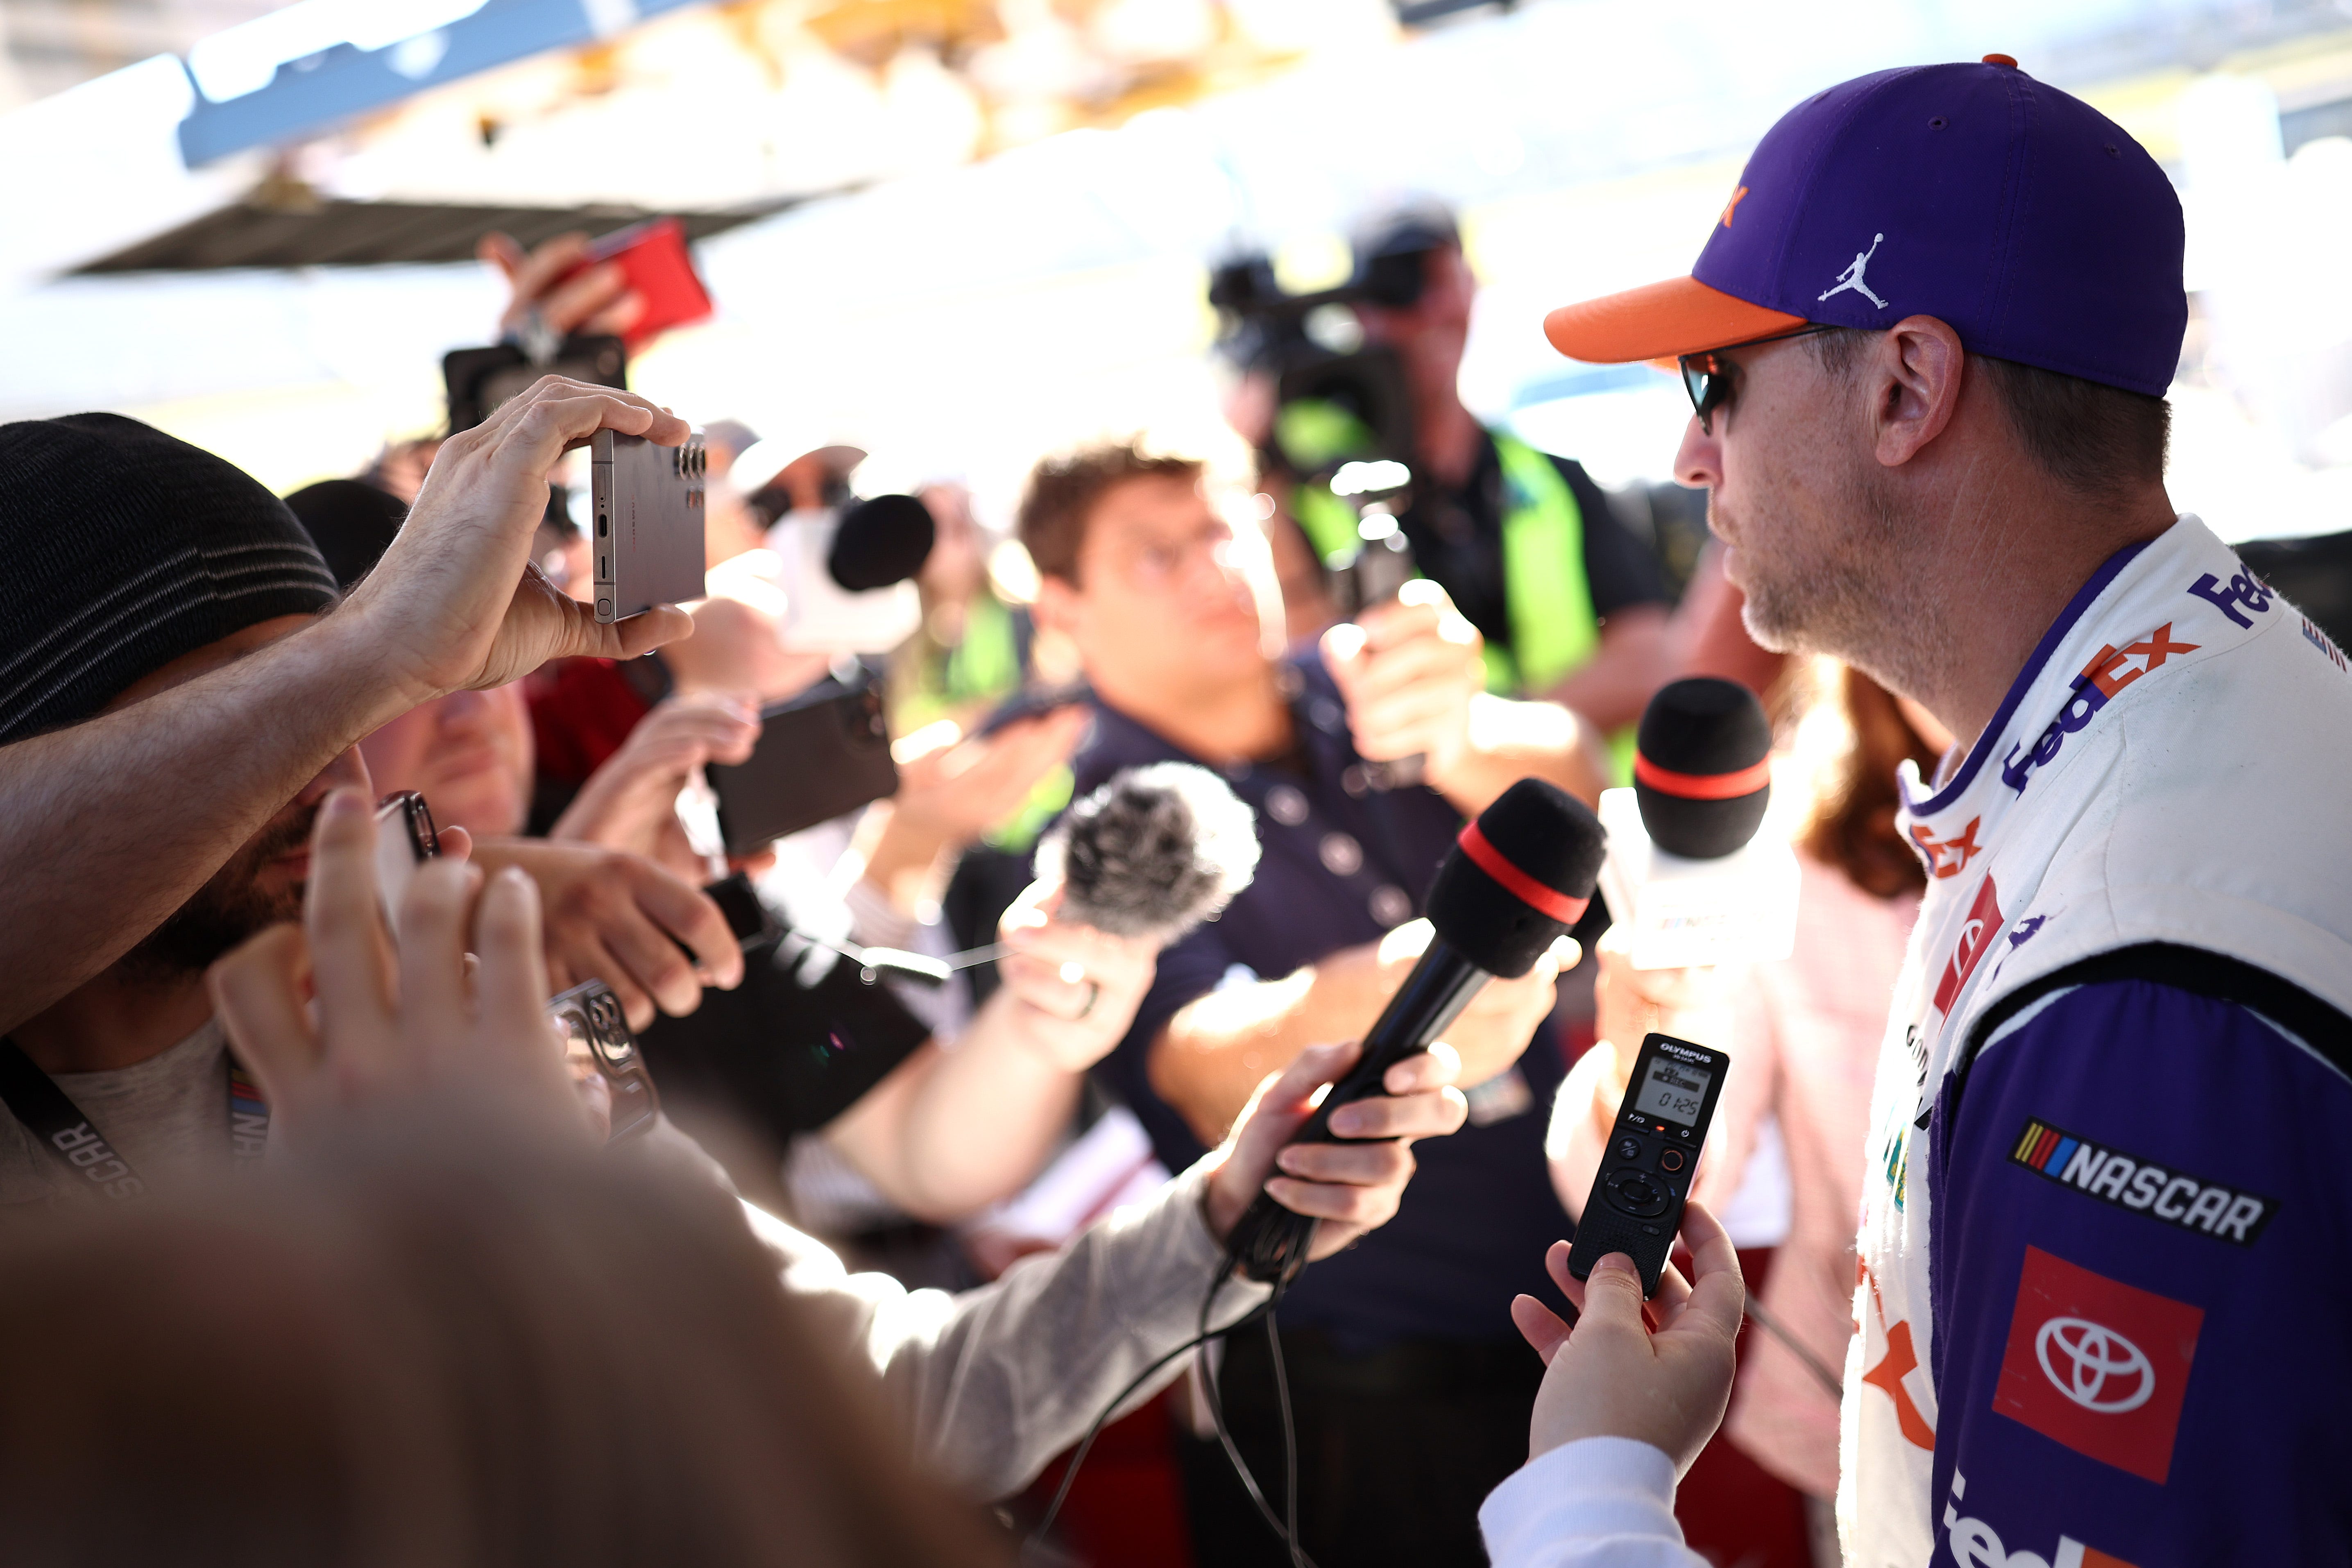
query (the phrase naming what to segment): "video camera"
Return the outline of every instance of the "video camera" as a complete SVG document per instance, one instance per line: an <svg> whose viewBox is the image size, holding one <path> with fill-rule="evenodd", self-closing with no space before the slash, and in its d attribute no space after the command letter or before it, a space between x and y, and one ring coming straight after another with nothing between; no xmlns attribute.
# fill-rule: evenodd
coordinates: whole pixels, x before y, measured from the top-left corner
<svg viewBox="0 0 2352 1568"><path fill-rule="evenodd" d="M1310 293L1286 293L1265 255L1245 256L1213 270L1208 298L1219 315L1218 352L1244 373L1271 379L1275 407L1260 444L1261 468L1292 481L1289 509L1325 569L1328 583L1343 616L1388 600L1417 572L1396 518L1412 499L1415 416L1402 363L1392 349L1366 342L1358 306L1409 307L1421 296L1425 256L1441 239L1432 233L1423 243L1378 248L1364 258L1348 284Z"/></svg>

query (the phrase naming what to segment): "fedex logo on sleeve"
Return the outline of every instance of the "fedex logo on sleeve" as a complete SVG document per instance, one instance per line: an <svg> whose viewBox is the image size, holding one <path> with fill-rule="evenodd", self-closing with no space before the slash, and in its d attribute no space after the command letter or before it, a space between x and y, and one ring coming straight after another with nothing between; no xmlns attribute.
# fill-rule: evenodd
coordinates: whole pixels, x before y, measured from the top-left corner
<svg viewBox="0 0 2352 1568"><path fill-rule="evenodd" d="M2006 1548L1999 1531L1984 1518L1961 1515L1959 1509L1967 1489L1966 1476L1955 1470L1943 1521L1951 1558L1963 1568L2134 1568L2134 1564L2062 1533L2054 1551L2047 1556L2023 1548Z"/></svg>
<svg viewBox="0 0 2352 1568"><path fill-rule="evenodd" d="M2213 573L2203 574L2185 591L2212 605L2240 628L2251 628L2252 622L2243 611L2263 614L2270 608L2273 595L2265 584L2243 571L2231 576L2225 585Z"/></svg>
<svg viewBox="0 0 2352 1568"><path fill-rule="evenodd" d="M2166 1480L2203 1316L2199 1307L2129 1286L2028 1245L1992 1409L2090 1458L2162 1485Z"/></svg>

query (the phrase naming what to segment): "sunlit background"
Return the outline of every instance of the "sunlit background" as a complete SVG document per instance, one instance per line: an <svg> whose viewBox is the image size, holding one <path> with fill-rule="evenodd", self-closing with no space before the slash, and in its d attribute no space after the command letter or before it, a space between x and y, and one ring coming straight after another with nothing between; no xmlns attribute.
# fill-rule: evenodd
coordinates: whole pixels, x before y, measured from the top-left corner
<svg viewBox="0 0 2352 1568"><path fill-rule="evenodd" d="M0 418L120 408L219 451L279 489L362 468L383 441L440 426L442 353L494 338L504 288L470 253L472 238L499 222L607 230L645 211L689 215L718 314L646 349L633 384L699 420L733 416L778 437L854 438L896 478L963 474L999 517L1035 455L1099 431L1139 431L1238 468L1245 456L1221 421L1205 279L1218 260L1267 249L1294 287L1336 281L1349 218L1381 200L1424 192L1457 203L1484 289L1463 382L1470 406L1619 484L1664 479L1687 404L1662 374L1562 362L1538 330L1547 306L1687 268L1756 138L1803 94L1872 68L2001 52L2101 107L2143 141L2178 184L2188 214L2193 322L2178 384L2173 495L2233 539L2343 530L2352 492L2352 12L2317 0L1527 0L1507 7L1444 0L0 0Z"/></svg>

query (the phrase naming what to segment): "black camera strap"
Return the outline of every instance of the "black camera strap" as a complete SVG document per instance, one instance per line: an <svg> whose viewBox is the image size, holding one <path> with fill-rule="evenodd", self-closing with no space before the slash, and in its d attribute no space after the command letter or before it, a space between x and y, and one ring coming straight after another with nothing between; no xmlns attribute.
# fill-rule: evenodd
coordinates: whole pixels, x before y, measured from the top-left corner
<svg viewBox="0 0 2352 1568"><path fill-rule="evenodd" d="M11 1037L0 1035L0 1100L82 1187L117 1202L143 1195L149 1188L133 1168L55 1082ZM265 1155L271 1113L257 1087L232 1057L227 1058L227 1127L231 1153L241 1168Z"/></svg>

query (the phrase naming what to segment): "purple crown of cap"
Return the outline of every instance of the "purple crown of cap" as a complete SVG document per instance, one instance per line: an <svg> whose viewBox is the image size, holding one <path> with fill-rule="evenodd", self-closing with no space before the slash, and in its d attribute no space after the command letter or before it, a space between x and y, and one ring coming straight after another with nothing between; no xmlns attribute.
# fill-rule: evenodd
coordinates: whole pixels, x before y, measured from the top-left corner
<svg viewBox="0 0 2352 1568"><path fill-rule="evenodd" d="M2158 396L2174 376L2187 321L2181 208L2168 180L2137 142L2088 105L2007 65L1950 64L1891 70L1854 79L1815 96L1783 116L1749 156L1736 195L1692 270L1698 281L1738 299L1820 323L1875 330L1920 313L1946 321L1969 351Z"/></svg>

